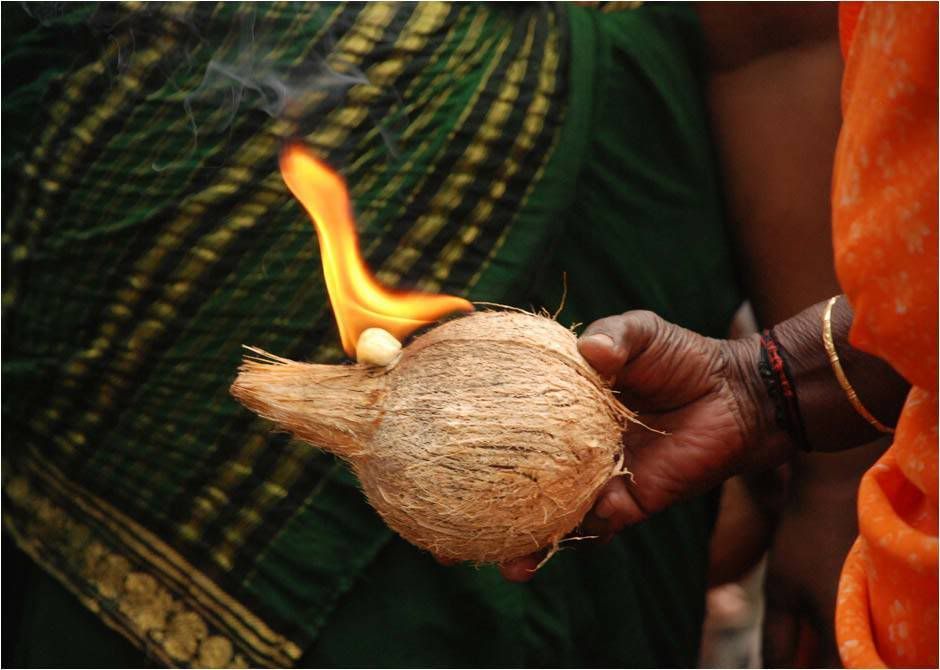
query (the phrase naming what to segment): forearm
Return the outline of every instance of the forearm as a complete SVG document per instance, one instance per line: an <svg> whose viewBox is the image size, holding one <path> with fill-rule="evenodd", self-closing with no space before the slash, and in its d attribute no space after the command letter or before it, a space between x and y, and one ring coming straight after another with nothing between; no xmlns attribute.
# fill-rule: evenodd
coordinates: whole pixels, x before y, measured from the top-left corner
<svg viewBox="0 0 940 670"><path fill-rule="evenodd" d="M841 121L840 92L842 61L838 40L837 7L831 3L705 3L698 5L706 46L707 103L726 204L728 226L737 256L736 263L758 322L768 325L781 322L815 302L840 291L833 265L830 195L833 159Z"/></svg>
<svg viewBox="0 0 940 670"><path fill-rule="evenodd" d="M766 452L763 461L780 462L800 448L822 451L837 451L865 444L883 435L856 411L834 373L822 341L824 301L775 326L773 333L787 367L789 382L795 394L799 415L781 423L780 403L775 401L759 371L761 341L758 335L734 343L735 373L740 380L744 419L753 424L754 447ZM831 332L841 366L863 406L882 423L891 426L895 425L910 385L884 361L852 347L847 340L854 312L843 296L834 305L831 317Z"/></svg>

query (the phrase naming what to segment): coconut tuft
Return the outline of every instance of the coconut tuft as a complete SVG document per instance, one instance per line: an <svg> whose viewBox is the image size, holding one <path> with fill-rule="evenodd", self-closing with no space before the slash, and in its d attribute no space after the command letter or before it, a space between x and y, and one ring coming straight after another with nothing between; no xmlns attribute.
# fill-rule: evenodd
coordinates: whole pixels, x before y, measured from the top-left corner
<svg viewBox="0 0 940 670"><path fill-rule="evenodd" d="M245 360L231 393L250 409L298 437L349 460L369 500L390 527L412 543L446 559L484 563L507 561L557 544L574 529L589 510L599 489L612 477L623 473L621 436L632 417L577 350L575 334L551 319L521 311L476 312L447 322L414 339L391 367L314 365L294 362L253 349L254 357Z"/></svg>
<svg viewBox="0 0 940 670"><path fill-rule="evenodd" d="M252 353L246 356L230 391L244 406L300 439L344 458L349 459L367 447L380 417L387 369L363 364L349 365L329 365L301 363L274 355L254 347L245 347Z"/></svg>

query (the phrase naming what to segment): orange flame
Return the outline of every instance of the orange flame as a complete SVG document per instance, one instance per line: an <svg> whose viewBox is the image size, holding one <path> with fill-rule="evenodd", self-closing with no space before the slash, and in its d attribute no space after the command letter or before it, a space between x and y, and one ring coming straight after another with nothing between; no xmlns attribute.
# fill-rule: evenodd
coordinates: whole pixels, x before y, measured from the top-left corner
<svg viewBox="0 0 940 670"><path fill-rule="evenodd" d="M368 270L361 256L347 190L343 178L314 156L302 145L294 143L285 147L280 158L280 169L285 183L313 220L320 246L326 284L345 352L353 358L360 333L370 327L381 327L401 341L414 331L456 311L473 311L472 304L462 298L445 295L397 292L383 287Z"/></svg>

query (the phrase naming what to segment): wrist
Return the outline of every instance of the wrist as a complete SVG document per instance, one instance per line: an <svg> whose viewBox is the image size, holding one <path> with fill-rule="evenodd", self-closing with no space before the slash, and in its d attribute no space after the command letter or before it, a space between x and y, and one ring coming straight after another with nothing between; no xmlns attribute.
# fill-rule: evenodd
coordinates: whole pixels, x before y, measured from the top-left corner
<svg viewBox="0 0 940 670"><path fill-rule="evenodd" d="M742 436L741 449L737 463L739 472L756 472L783 464L798 450L798 442L793 435L784 428L778 419L778 407L769 393L765 380L760 374L761 346L761 335L755 334L744 338L723 341L721 345L727 373L727 378Z"/></svg>
<svg viewBox="0 0 940 670"><path fill-rule="evenodd" d="M853 406L837 378L823 341L825 303L819 303L777 327L781 338L795 354L792 363L800 404L803 411L809 443L814 451L835 451L868 443L883 435ZM909 387L908 383L881 360L854 348L848 343L848 335L854 315L851 307L843 297L834 303L830 316L830 333L841 367L864 404L873 414L889 425L895 424Z"/></svg>

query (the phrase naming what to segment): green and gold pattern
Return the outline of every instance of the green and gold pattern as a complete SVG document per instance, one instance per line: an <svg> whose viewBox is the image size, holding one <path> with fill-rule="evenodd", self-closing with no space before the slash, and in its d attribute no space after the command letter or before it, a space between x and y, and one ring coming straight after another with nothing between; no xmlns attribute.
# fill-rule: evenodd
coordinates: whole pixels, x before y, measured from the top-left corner
<svg viewBox="0 0 940 670"><path fill-rule="evenodd" d="M688 4L636 3L3 3L3 515L5 532L24 552L9 552L26 570L14 666L115 665L370 667L690 667L696 662L715 497L693 499L626 530L608 544L560 552L527 585L507 584L493 567L442 566L386 529L342 463L276 433L227 394L246 343L299 360L342 361L311 223L280 180L276 157L285 140L301 139L347 177L366 260L383 282L537 309L559 305L565 272L569 290L560 321L573 324L640 307L710 336L723 336L739 301L698 72L702 46L698 20Z"/></svg>
<svg viewBox="0 0 940 670"><path fill-rule="evenodd" d="M568 45L563 14L549 7L499 9L448 3L280 3L251 5L220 3L121 4L56 16L54 24L67 34L91 31L99 47L86 50L50 84L8 177L16 186L4 204L4 384L5 390L4 523L22 547L108 623L164 664L195 666L290 665L313 639L339 595L391 535L361 502L352 477L332 459L278 434L233 403L227 391L246 342L308 360L339 361L341 354L323 284L313 229L277 173L277 154L284 141L298 136L344 174L351 188L366 259L386 284L468 295L540 176L564 119ZM253 103L252 82L207 79L214 65L261 67L295 88L275 115ZM324 76L329 86L295 86L311 71ZM282 553L299 542L312 549L286 561ZM321 562L317 547L351 560Z"/></svg>
<svg viewBox="0 0 940 670"><path fill-rule="evenodd" d="M55 575L110 626L144 647L150 655L168 664L198 667L239 667L288 665L300 657L301 650L222 592L165 543L103 500L86 494L47 462L35 461L6 484L8 528L28 554Z"/></svg>

